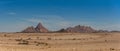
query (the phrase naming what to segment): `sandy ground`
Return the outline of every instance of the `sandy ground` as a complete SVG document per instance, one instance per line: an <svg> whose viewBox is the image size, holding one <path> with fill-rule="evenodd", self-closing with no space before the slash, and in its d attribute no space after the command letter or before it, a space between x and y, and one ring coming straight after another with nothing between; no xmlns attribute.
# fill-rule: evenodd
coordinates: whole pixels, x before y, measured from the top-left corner
<svg viewBox="0 0 120 51"><path fill-rule="evenodd" d="M120 33L0 33L0 51L120 51Z"/></svg>

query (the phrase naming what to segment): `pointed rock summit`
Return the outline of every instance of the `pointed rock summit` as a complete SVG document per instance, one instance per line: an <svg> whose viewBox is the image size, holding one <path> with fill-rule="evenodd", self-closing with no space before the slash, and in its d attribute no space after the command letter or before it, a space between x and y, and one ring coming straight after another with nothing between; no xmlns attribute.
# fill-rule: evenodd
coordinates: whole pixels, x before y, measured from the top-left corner
<svg viewBox="0 0 120 51"><path fill-rule="evenodd" d="M36 32L48 32L48 31L40 22L36 27L36 29L35 27Z"/></svg>
<svg viewBox="0 0 120 51"><path fill-rule="evenodd" d="M43 33L50 32L40 23L34 28L33 26L29 27L22 31L24 33Z"/></svg>

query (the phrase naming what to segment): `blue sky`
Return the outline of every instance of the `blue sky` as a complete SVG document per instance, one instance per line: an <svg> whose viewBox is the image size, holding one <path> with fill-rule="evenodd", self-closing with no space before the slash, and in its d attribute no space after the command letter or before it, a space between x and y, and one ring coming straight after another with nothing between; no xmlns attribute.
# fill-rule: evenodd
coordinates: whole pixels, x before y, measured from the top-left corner
<svg viewBox="0 0 120 51"><path fill-rule="evenodd" d="M36 26L40 21L46 27L50 30L58 30L62 28L65 28L71 26L80 25L78 24L83 25L90 26L96 29L111 30L120 30L120 1L118 0L0 0L0 32L13 32L20 31L29 26Z"/></svg>

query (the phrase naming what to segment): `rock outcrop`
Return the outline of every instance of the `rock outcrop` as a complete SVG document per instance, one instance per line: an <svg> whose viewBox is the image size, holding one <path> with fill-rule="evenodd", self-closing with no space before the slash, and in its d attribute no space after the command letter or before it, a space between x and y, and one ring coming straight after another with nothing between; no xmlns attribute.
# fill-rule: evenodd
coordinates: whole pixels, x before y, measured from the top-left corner
<svg viewBox="0 0 120 51"><path fill-rule="evenodd" d="M93 32L97 31L92 28L87 26L83 26L77 25L79 26L72 27L74 28L70 27L66 29L68 33L69 32L78 32L76 33L83 32Z"/></svg>
<svg viewBox="0 0 120 51"><path fill-rule="evenodd" d="M29 27L22 31L22 33L43 33L50 32L40 23L34 28L33 26Z"/></svg>
<svg viewBox="0 0 120 51"><path fill-rule="evenodd" d="M92 28L88 26L83 26L77 25L79 26L71 27L67 27L69 28L62 30L64 29L62 29L57 32L62 32L75 33L88 33L97 31Z"/></svg>
<svg viewBox="0 0 120 51"><path fill-rule="evenodd" d="M35 29L36 31L36 32L40 33L41 32L49 32L40 22Z"/></svg>

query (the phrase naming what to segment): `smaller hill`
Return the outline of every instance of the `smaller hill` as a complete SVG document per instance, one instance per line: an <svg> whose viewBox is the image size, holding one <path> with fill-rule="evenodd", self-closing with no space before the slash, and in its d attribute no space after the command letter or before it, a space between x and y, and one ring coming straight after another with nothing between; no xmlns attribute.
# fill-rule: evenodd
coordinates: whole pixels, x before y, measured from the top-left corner
<svg viewBox="0 0 120 51"><path fill-rule="evenodd" d="M87 33L94 32L98 31L88 26L84 26L78 25L74 27L69 27L65 29L62 29L56 32L62 32L75 33Z"/></svg>

